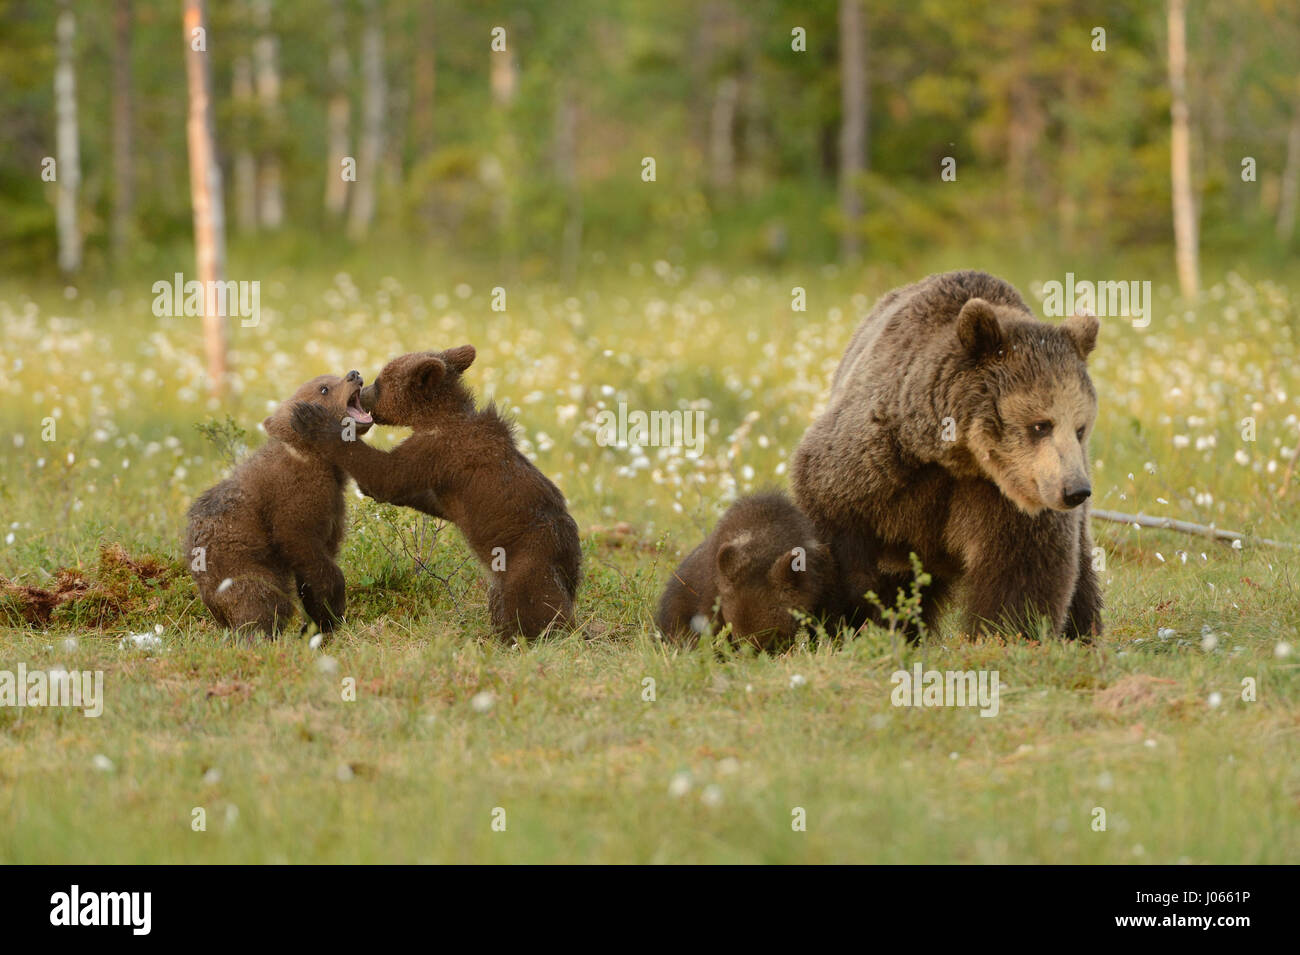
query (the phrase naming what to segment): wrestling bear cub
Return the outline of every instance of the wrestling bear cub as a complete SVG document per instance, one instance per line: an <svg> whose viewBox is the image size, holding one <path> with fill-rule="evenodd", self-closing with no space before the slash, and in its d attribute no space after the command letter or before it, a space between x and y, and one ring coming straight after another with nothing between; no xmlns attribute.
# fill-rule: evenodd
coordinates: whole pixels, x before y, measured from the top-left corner
<svg viewBox="0 0 1300 955"><path fill-rule="evenodd" d="M846 620L856 626L877 615L863 596L870 590L887 603L912 581L908 555L915 553L933 579L922 597L922 624L932 626L947 599L960 586L966 612L965 633L986 629L1031 632L1035 621L1045 619L1053 633L1086 638L1101 632L1101 596L1092 560L1087 501L1090 495L1087 444L1097 413L1096 394L1085 364L1100 330L1096 317L1075 315L1058 324L1039 322L1013 286L984 272L941 273L886 294L858 326L836 372L826 411L809 429L791 459L794 496L830 547L840 572L840 600Z"/></svg>
<svg viewBox="0 0 1300 955"><path fill-rule="evenodd" d="M732 641L745 641L760 650L782 650L793 641L800 623L793 610L811 616L819 613L834 585L834 570L828 549L817 538L812 524L783 493L769 492L740 499L727 510L709 537L685 558L673 574L661 598L655 618L659 630L668 638L694 645L705 631L715 632L730 624Z"/></svg>
<svg viewBox="0 0 1300 955"><path fill-rule="evenodd" d="M411 353L391 360L359 397L376 424L411 427L414 433L389 453L372 447L340 430L340 416L316 403L300 403L292 413L292 426L299 436L354 477L363 493L379 501L407 506L455 523L489 574L489 613L498 636L535 638L553 625L571 625L580 573L581 549L577 526L568 512L563 494L515 446L511 425L490 405L480 411L461 377L477 356L474 347L466 345L444 351Z"/></svg>
<svg viewBox="0 0 1300 955"><path fill-rule="evenodd" d="M363 378L354 370L344 378L325 374L305 383L264 422L269 441L222 481L199 496L191 505L184 546L201 598L220 625L242 633L275 635L293 615L292 594L296 591L309 620L328 633L343 616L346 601L344 576L335 562L345 529L343 489L348 476L294 432L289 422L293 407L314 407L333 420L350 417L358 433L365 433L372 421L358 404Z"/></svg>

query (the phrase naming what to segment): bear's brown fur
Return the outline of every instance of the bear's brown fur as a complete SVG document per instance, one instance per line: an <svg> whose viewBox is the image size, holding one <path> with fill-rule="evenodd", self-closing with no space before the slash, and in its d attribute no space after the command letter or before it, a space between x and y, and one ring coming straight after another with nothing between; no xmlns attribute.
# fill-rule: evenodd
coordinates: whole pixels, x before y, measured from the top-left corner
<svg viewBox="0 0 1300 955"><path fill-rule="evenodd" d="M1084 361L1095 345L1099 323L1092 316L1073 316L1057 326L1037 320L1013 286L984 272L942 273L888 293L859 325L835 374L827 409L805 434L791 462L795 497L830 546L840 572L842 613L855 627L874 615L863 594L871 590L888 605L911 581L909 554L916 553L933 580L923 598L923 622L930 626L956 584L963 584L967 633L990 624L1024 631L1034 618L1046 618L1054 632L1078 637L1100 633L1102 600L1092 564L1087 499L1090 494L1087 447L1096 414L1096 396Z"/></svg>
<svg viewBox="0 0 1300 955"><path fill-rule="evenodd" d="M727 510L709 537L684 559L667 584L656 613L656 624L665 637L694 643L706 627L716 632L730 623L732 640L744 640L760 650L782 648L792 642L800 624L792 610L812 616L820 612L834 585L834 571L828 548L818 539L812 523L783 493L769 492L740 499Z"/></svg>
<svg viewBox="0 0 1300 955"><path fill-rule="evenodd" d="M343 492L347 477L342 470L295 434L289 421L293 407L309 403L335 421L351 416L360 434L370 427L370 417L358 405L362 379L355 370L344 377L322 375L304 384L264 422L268 443L239 465L230 476L200 495L191 506L184 548L202 600L220 624L240 632L257 631L274 636L293 615L292 593L296 590L307 616L325 633L332 630L345 611L345 579L335 560L345 529Z"/></svg>
<svg viewBox="0 0 1300 955"><path fill-rule="evenodd" d="M337 421L308 404L294 410L294 427L353 476L364 493L379 501L408 506L455 523L490 574L489 605L491 620L498 635L534 638L554 624L572 625L575 594L580 578L581 548L576 524L568 512L562 492L516 449L511 425L491 405L479 411L461 377L477 354L467 345L445 351L412 353L391 360L361 395L361 402L377 424L408 426L415 432L389 453L360 442L341 440Z"/></svg>

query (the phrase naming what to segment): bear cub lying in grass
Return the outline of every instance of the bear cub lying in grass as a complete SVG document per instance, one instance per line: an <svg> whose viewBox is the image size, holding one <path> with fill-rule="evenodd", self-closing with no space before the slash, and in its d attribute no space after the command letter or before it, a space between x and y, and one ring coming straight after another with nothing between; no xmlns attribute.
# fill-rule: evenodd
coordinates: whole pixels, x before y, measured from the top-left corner
<svg viewBox="0 0 1300 955"><path fill-rule="evenodd" d="M292 413L294 431L354 477L363 493L379 501L407 506L456 524L480 561L490 570L489 607L493 627L499 636L535 638L553 624L571 626L581 558L578 530L560 490L516 448L511 424L491 405L479 411L461 377L477 356L474 347L466 345L444 351L412 353L393 359L361 393L361 403L376 424L407 426L415 432L389 453L342 434L339 413L314 402L301 402Z"/></svg>
<svg viewBox="0 0 1300 955"><path fill-rule="evenodd" d="M263 423L269 440L228 477L199 496L191 505L184 548L202 600L221 625L242 633L276 634L293 615L292 594L295 588L307 615L322 632L330 632L345 611L345 580L335 561L345 530L343 491L347 475L294 433L289 420L292 407L314 407L333 420L349 416L360 434L369 429L372 419L358 404L363 381L357 370L343 378L326 374L305 383Z"/></svg>
<svg viewBox="0 0 1300 955"><path fill-rule="evenodd" d="M811 521L782 493L769 492L740 499L727 510L710 536L681 562L667 585L656 612L656 625L667 638L694 643L705 630L716 632L729 624L733 641L745 641L760 650L786 648L793 640L800 624L791 611L818 615L835 584L835 573L828 548L819 541Z"/></svg>

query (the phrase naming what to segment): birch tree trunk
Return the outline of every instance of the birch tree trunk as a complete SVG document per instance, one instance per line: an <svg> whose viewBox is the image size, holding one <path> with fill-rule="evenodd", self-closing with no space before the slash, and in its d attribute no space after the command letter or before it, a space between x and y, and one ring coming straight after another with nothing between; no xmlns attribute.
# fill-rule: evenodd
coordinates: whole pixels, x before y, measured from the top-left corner
<svg viewBox="0 0 1300 955"><path fill-rule="evenodd" d="M1282 177L1276 225L1277 237L1284 243L1289 242L1295 230L1298 200L1300 200L1300 78L1296 84L1296 94L1287 143L1286 159Z"/></svg>
<svg viewBox="0 0 1300 955"><path fill-rule="evenodd" d="M216 398L224 393L226 381L226 318L217 310L216 283L225 279L225 233L221 173L216 153L209 61L206 49L195 50L194 30L202 30L206 38L207 27L205 0L183 0L184 32L189 105L187 132L197 271L205 290L203 324L209 391Z"/></svg>
<svg viewBox="0 0 1300 955"><path fill-rule="evenodd" d="M257 230L258 211L257 192L257 163L250 147L251 133L249 120L254 110L254 93L252 68L248 57L240 55L234 59L232 67L232 92L235 108L235 129L236 145L233 163L234 181L234 202L237 228L242 232L251 233Z"/></svg>
<svg viewBox="0 0 1300 955"><path fill-rule="evenodd" d="M265 130L278 132L281 127L279 98L280 94L280 79L278 65L278 40L271 27L271 0L255 0L254 20L260 32L254 44L254 58L256 66L256 88ZM257 174L258 220L262 228L279 229L284 222L284 210L280 163L277 146L273 143L260 151Z"/></svg>
<svg viewBox="0 0 1300 955"><path fill-rule="evenodd" d="M428 157L434 150L436 145L434 116L436 87L436 20L431 2L421 5L417 26L413 89L413 137L415 147L420 158Z"/></svg>
<svg viewBox="0 0 1300 955"><path fill-rule="evenodd" d="M857 180L865 169L867 88L866 71L865 24L860 0L839 0L841 96L842 116L839 145L839 193L842 224L840 251L842 260L856 258L860 252L860 242L857 230L864 210Z"/></svg>
<svg viewBox="0 0 1300 955"><path fill-rule="evenodd" d="M363 87L362 108L362 133L357 166L357 180L354 184L348 230L350 236L355 240L363 239L368 232L374 218L383 145L383 124L385 112L385 97L383 59L383 43L378 3L374 0L365 0L363 5L365 21L362 43L361 67Z"/></svg>
<svg viewBox="0 0 1300 955"><path fill-rule="evenodd" d="M329 63L330 96L327 111L327 178L325 194L326 214L335 219L342 217L345 210L347 197L347 183L343 178L343 162L349 154L349 131L351 112L349 89L350 66L346 43L346 27L341 0L334 0L331 13L332 35Z"/></svg>
<svg viewBox="0 0 1300 955"><path fill-rule="evenodd" d="M113 93L113 149L114 193L111 226L111 245L114 259L120 262L125 256L130 241L134 188L131 81L130 57L132 13L130 0L117 0L114 11Z"/></svg>
<svg viewBox="0 0 1300 955"><path fill-rule="evenodd" d="M1184 298L1193 299L1198 296L1198 244L1196 214L1191 178L1190 151L1190 124L1186 93L1186 45L1185 0L1168 0L1168 64L1171 95L1171 178L1176 264L1181 292Z"/></svg>
<svg viewBox="0 0 1300 955"><path fill-rule="evenodd" d="M57 47L54 89L55 95L56 130L56 222L58 241L58 266L63 273L70 274L81 269L82 245L78 226L77 207L80 177L76 90L74 66L75 48L75 15L64 2L56 24Z"/></svg>
<svg viewBox="0 0 1300 955"><path fill-rule="evenodd" d="M583 211L577 173L577 146L579 111L577 98L571 84L563 83L559 92L556 115L555 136L555 161L556 175L564 198L565 214L561 253L561 271L565 279L571 281L575 278L580 254L583 225Z"/></svg>
<svg viewBox="0 0 1300 955"><path fill-rule="evenodd" d="M709 148L710 185L720 192L729 191L734 181L735 173L735 123L740 94L740 84L734 76L724 76L716 85L710 119Z"/></svg>

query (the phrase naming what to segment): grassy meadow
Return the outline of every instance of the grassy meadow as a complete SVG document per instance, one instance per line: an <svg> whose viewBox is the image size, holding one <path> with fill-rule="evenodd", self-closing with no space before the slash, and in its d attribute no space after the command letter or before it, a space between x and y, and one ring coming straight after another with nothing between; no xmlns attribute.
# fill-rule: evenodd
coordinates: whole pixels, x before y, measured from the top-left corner
<svg viewBox="0 0 1300 955"><path fill-rule="evenodd" d="M232 398L218 407L204 393L199 318L153 316L151 281L68 290L0 280L0 668L104 670L105 712L0 708L0 862L883 862L1282 863L1300 860L1300 553L1094 521L1105 559L1106 632L1094 647L1023 639L974 641L947 628L912 647L877 629L841 643L820 640L778 656L669 649L656 638L650 615L668 572L739 493L787 484L786 461L820 405L851 329L881 293L921 272L698 267L653 260L605 266L571 290L538 276L505 283L506 311L493 311L491 271L404 265L362 274L315 267L263 271L260 325L231 328ZM304 379L358 368L369 381L389 356L467 342L479 350L466 381L516 417L521 447L563 490L582 531L585 561L577 632L521 649L490 638L481 575L454 528L349 493L351 529L339 560L348 581L348 623L321 647L292 631L276 642L236 643L210 620L187 575L179 547L187 505L262 437L257 423ZM1091 365L1102 407L1093 440L1095 507L1177 518L1300 543L1300 476L1289 476L1300 431L1300 290L1269 277L1214 275L1195 309L1157 282L1151 326L1107 318ZM918 662L935 669L1000 671L1001 712L892 706L890 674ZM623 404L630 410L703 410L707 434L700 451L599 445L596 414ZM936 263L991 268L1025 292L1062 274L967 260ZM401 429L375 429L369 440L384 448L402 440ZM26 586L63 596L36 611ZM807 291L807 311L791 310L793 287ZM1113 264L1098 278L1140 278Z"/></svg>

